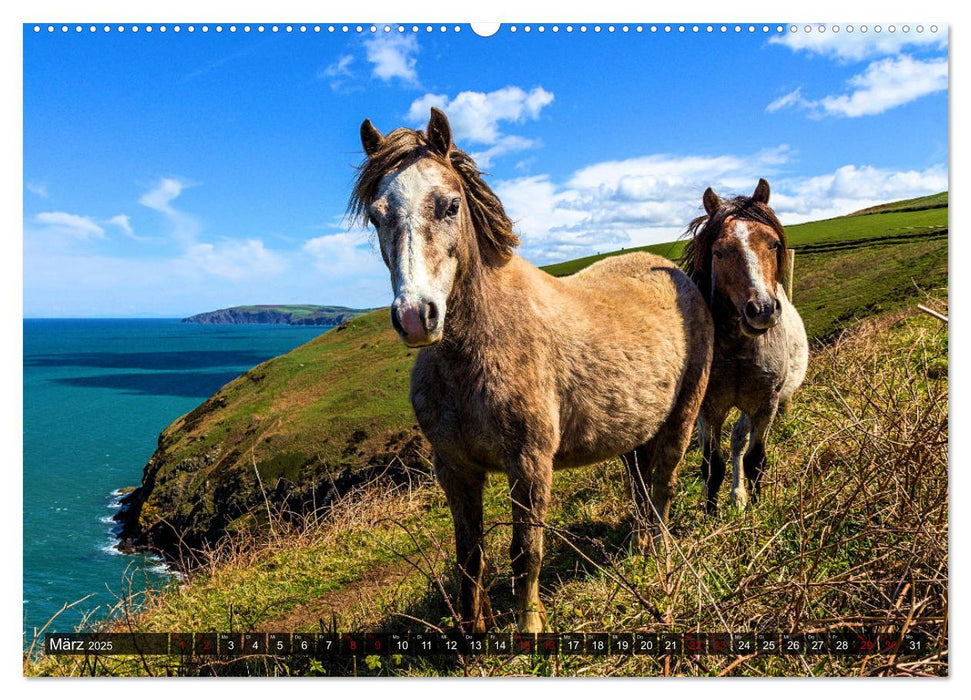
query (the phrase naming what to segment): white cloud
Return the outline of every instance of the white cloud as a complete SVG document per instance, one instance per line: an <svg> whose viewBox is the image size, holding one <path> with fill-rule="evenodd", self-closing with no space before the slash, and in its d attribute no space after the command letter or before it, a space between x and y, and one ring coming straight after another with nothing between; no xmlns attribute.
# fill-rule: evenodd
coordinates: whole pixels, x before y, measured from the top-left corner
<svg viewBox="0 0 971 700"><path fill-rule="evenodd" d="M239 238L224 238L215 243L200 240L201 227L196 217L174 207L172 203L190 184L175 178L163 178L151 189L143 194L139 200L142 205L162 213L172 225L172 237L182 246L182 256L177 260L181 268L189 272L196 271L233 281L252 280L277 275L289 266L285 257L265 247L263 241L255 237Z"/></svg>
<svg viewBox="0 0 971 700"><path fill-rule="evenodd" d="M803 107L809 104L802 96L802 88L800 87L778 98L772 102L766 107L765 111L771 113L789 107Z"/></svg>
<svg viewBox="0 0 971 700"><path fill-rule="evenodd" d="M140 236L135 234L131 224L130 216L123 214L119 214L105 221L106 224L112 225L120 229L128 237L138 241L145 241L152 240L148 237Z"/></svg>
<svg viewBox="0 0 971 700"><path fill-rule="evenodd" d="M348 54L340 57L337 61L326 68L324 72L325 75L330 76L351 75L350 66L354 59L353 55Z"/></svg>
<svg viewBox="0 0 971 700"><path fill-rule="evenodd" d="M429 117L429 111L432 106L440 108L447 114L456 140L489 145L496 144L502 136L499 126L500 122L522 123L528 119L535 120L539 118L541 110L553 102L555 96L541 87L536 87L528 92L517 86L509 86L487 93L472 91L463 91L450 100L445 94L427 94L415 100L410 107L407 118L417 126L424 126Z"/></svg>
<svg viewBox="0 0 971 700"><path fill-rule="evenodd" d="M593 189L609 194L612 199L637 199L649 191L654 196L663 197L669 190L716 179L731 185L732 177L756 169L774 169L788 161L790 154L789 146L782 145L746 156L729 155L709 156L655 154L616 161L607 161L588 166L576 172L570 180L570 186L582 189Z"/></svg>
<svg viewBox="0 0 971 700"><path fill-rule="evenodd" d="M134 235L134 233L130 223L130 217L124 214L120 214L108 219L106 223L113 225L117 227L130 236Z"/></svg>
<svg viewBox="0 0 971 700"><path fill-rule="evenodd" d="M162 178L159 183L140 197L139 203L152 209L168 214L172 213L174 210L171 206L171 202L179 196L189 185L186 183L175 178Z"/></svg>
<svg viewBox="0 0 971 700"><path fill-rule="evenodd" d="M834 217L886 202L935 193L948 189L948 173L945 165L939 164L920 170L899 171L868 166L845 165L830 173L802 178L782 179L774 183L771 203L783 222L789 224Z"/></svg>
<svg viewBox="0 0 971 700"><path fill-rule="evenodd" d="M43 198L49 198L49 195L46 184L34 182L29 182L25 184L26 189L32 193Z"/></svg>
<svg viewBox="0 0 971 700"><path fill-rule="evenodd" d="M494 187L522 238L522 254L539 265L626 247L671 241L682 235L688 223L701 213L701 195L708 185L721 195L751 194L760 176L769 178L773 191L771 203L785 225L841 215L875 204L947 190L947 170L942 164L919 171L898 171L849 164L829 173L808 177L784 177L783 171L792 153L785 145L746 155L723 155L719 156L659 154L593 164L577 171L561 185L543 175L500 181Z"/></svg>
<svg viewBox="0 0 971 700"><path fill-rule="evenodd" d="M183 191L193 185L175 178L162 178L155 186L143 194L139 199L140 204L163 214L173 226L172 232L174 237L184 245L188 246L195 242L200 230L200 225L196 218L173 207L172 202L181 195Z"/></svg>
<svg viewBox="0 0 971 700"><path fill-rule="evenodd" d="M353 77L353 72L350 67L354 60L354 55L347 54L341 56L333 63L329 65L318 73L318 79L327 79L332 90L340 90L349 79Z"/></svg>
<svg viewBox="0 0 971 700"><path fill-rule="evenodd" d="M307 240L301 248L303 254L311 259L316 269L327 274L328 278L345 278L377 273L383 277L387 275L382 261L368 240L368 232L360 229L353 229L348 231L324 235Z"/></svg>
<svg viewBox="0 0 971 700"><path fill-rule="evenodd" d="M496 190L522 237L524 255L537 263L553 262L620 248L673 240L680 235L687 223L698 214L702 190L711 185L726 190L752 189L759 176L773 173L790 157L790 149L785 145L744 156L683 156L668 154L655 154L622 160L596 163L576 171L563 185L554 184L546 175L514 179L497 183Z"/></svg>
<svg viewBox="0 0 971 700"><path fill-rule="evenodd" d="M107 220L107 223L116 226L129 235L133 235L134 233L130 223L130 217L123 214L119 214Z"/></svg>
<svg viewBox="0 0 971 700"><path fill-rule="evenodd" d="M254 274L247 276L215 276L196 261L180 257L112 257L73 250L51 253L49 245L31 236L24 236L24 316L147 316L180 317L229 306L258 303L304 303L337 304L363 308L389 304L392 294L387 272L379 259L375 274L341 279L335 282L327 274L314 274L314 269L294 251L285 258L301 273ZM205 251L197 251L205 263ZM226 252L218 246L214 254ZM118 289L125 289L125 294L119 296Z"/></svg>
<svg viewBox="0 0 971 700"><path fill-rule="evenodd" d="M365 41L366 60L373 65L372 74L386 83L396 79L410 85L417 85L418 79L416 70L418 46L416 37L412 34L387 33L389 34L376 34L371 38Z"/></svg>
<svg viewBox="0 0 971 700"><path fill-rule="evenodd" d="M80 240L88 240L94 238L104 238L104 229L89 217L62 212L44 212L36 215L35 221L45 225L49 230L71 236Z"/></svg>
<svg viewBox="0 0 971 700"><path fill-rule="evenodd" d="M823 97L818 104L826 113L840 116L853 117L878 114L930 94L948 89L948 68L946 59L916 60L906 55L895 58L890 58L869 64L865 72L850 79L848 83L854 90L849 94Z"/></svg>
<svg viewBox="0 0 971 700"><path fill-rule="evenodd" d="M447 95L428 93L412 102L406 118L417 127L424 127L428 120L431 107L437 107L447 114L455 141L466 150L470 150L463 144L474 144L488 146L482 150L469 152L480 167L488 167L494 159L504 155L539 146L539 141L520 136L502 133L501 122L517 124L538 119L543 108L554 102L554 94L540 87L535 87L528 92L517 86L509 86L490 92L463 91L450 99Z"/></svg>
<svg viewBox="0 0 971 700"><path fill-rule="evenodd" d="M263 242L258 239L248 238L246 239L226 239L215 244L209 243L196 243L189 246L182 257L183 261L207 274L231 280L274 276L288 268L283 258L276 253L265 248Z"/></svg>
<svg viewBox="0 0 971 700"><path fill-rule="evenodd" d="M539 144L536 140L528 139L524 137L513 135L507 135L505 136L500 136L495 144L481 151L475 151L469 154L480 168L489 168L494 159L507 154L538 146Z"/></svg>
<svg viewBox="0 0 971 700"><path fill-rule="evenodd" d="M937 33L932 33L927 26L920 34L914 27L909 32L897 31L892 34L888 31L876 32L872 30L863 32L858 29L852 32L842 31L834 32L831 25L813 25L812 31L806 32L801 28L797 31L771 37L768 43L785 46L795 52L803 52L826 57L844 62L864 60L880 56L896 55L909 48L918 49L941 49L947 46L947 28L939 27ZM825 31L819 31L820 26L825 27Z"/></svg>
<svg viewBox="0 0 971 700"><path fill-rule="evenodd" d="M774 112L786 108L797 108L809 111L811 116L818 117L825 115L849 118L879 114L928 95L948 89L948 66L945 58L921 60L904 55L894 58L888 58L870 63L864 72L851 77L847 82L850 93L830 95L817 100L806 99L799 88L775 100L766 107L766 112Z"/></svg>

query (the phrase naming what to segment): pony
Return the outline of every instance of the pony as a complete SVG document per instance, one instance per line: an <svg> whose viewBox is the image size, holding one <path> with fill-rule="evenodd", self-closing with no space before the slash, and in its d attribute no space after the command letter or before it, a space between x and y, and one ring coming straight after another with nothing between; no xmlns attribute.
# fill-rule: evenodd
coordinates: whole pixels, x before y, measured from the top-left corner
<svg viewBox="0 0 971 700"><path fill-rule="evenodd" d="M742 412L731 433L733 471L732 500L740 509L757 500L767 463L765 448L767 434L778 411L784 408L803 381L808 364L808 342L802 318L786 296L784 281L788 272L789 251L785 230L768 204L771 190L766 179L760 179L752 196L723 200L709 187L703 194L705 214L693 220L688 228L689 239L682 254L682 267L698 286L710 308L715 326L714 355L707 390L698 419L707 512L716 513L718 492L725 475L725 463L720 450L723 426L728 412L735 406Z"/></svg>
<svg viewBox="0 0 971 700"><path fill-rule="evenodd" d="M519 629L531 634L547 629L547 617L539 593L544 527L554 469L587 465L624 454L635 485L635 546L649 546L667 520L679 466L707 385L714 331L707 305L695 285L674 263L642 252L605 259L568 278L554 278L512 252L520 242L498 196L488 187L472 158L454 145L447 116L433 107L425 132L401 127L385 136L366 119L359 129L366 158L360 166L348 207L349 216L374 228L392 285L391 324L407 347L420 348L412 371L410 397L417 421L433 449L434 473L446 496L454 524L461 629L480 633L494 622L484 582L483 491L489 472L506 474L512 509L511 560Z"/></svg>

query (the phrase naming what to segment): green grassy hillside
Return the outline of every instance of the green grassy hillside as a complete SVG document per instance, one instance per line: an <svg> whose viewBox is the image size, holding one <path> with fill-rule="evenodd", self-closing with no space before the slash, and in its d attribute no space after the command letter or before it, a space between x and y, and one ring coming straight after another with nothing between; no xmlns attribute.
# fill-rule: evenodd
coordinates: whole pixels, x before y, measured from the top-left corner
<svg viewBox="0 0 971 700"><path fill-rule="evenodd" d="M835 343L814 353L805 385L776 424L768 448L770 466L761 503L741 512L726 504L719 518L704 516L697 450L688 453L672 515L674 541L648 556L632 555L628 544L632 523L629 485L617 460L555 474L540 589L555 631L756 632L852 630L862 623L924 633L937 648L919 656L776 656L488 657L475 660L384 657L319 663L306 658L226 660L196 657L177 670L171 659L110 657L93 666L71 657L50 657L25 665L27 675L160 675L174 672L207 675L739 675L946 675L948 486L947 327L934 318L906 312L882 315L858 324ZM258 534L228 538L185 583L149 597L141 614L124 600L119 607L139 631L318 631L322 628L361 631L424 631L451 626L456 582L452 567L451 519L441 489L417 473L409 488L384 479L351 495L324 516L292 521L277 513ZM490 595L500 631L515 631L514 608L507 551L510 537L506 479L495 474L487 487L485 506L488 556L495 566Z"/></svg>
<svg viewBox="0 0 971 700"><path fill-rule="evenodd" d="M862 215L874 213L882 213L892 211L914 211L924 209L928 209L939 208L948 206L948 192L944 192L905 200L901 200L871 207L851 213L850 216Z"/></svg>
<svg viewBox="0 0 971 700"><path fill-rule="evenodd" d="M160 436L158 450L146 466L141 487L127 497L123 535L126 547L151 547L180 558L184 548L193 549L215 542L225 531L242 528L263 516L258 507L267 488L275 504L301 510L328 503L338 485L346 486L365 476L369 467L384 469L392 460L420 466L422 439L413 420L408 395L410 370L416 351L402 347L389 325L386 309L359 316L288 353L257 366L222 388L203 404L167 427Z"/></svg>

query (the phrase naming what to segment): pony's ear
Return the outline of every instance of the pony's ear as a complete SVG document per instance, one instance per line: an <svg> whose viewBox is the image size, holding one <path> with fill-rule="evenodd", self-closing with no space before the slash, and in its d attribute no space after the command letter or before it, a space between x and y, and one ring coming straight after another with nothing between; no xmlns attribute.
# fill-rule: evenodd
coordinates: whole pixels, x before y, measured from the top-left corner
<svg viewBox="0 0 971 700"><path fill-rule="evenodd" d="M447 157L452 147L452 138L450 126L446 115L439 108L432 107L430 119L428 123L426 131L428 140L434 151L443 157Z"/></svg>
<svg viewBox="0 0 971 700"><path fill-rule="evenodd" d="M754 201L764 204L768 204L770 193L769 183L764 178L760 178L752 197Z"/></svg>
<svg viewBox="0 0 971 700"><path fill-rule="evenodd" d="M709 217L714 215L714 213L721 207L722 202L718 195L709 186L703 194L703 203L705 210Z"/></svg>
<svg viewBox="0 0 971 700"><path fill-rule="evenodd" d="M370 157L379 149L384 140L384 137L379 130L375 128L368 118L362 122L360 129L360 135L363 148L366 154Z"/></svg>

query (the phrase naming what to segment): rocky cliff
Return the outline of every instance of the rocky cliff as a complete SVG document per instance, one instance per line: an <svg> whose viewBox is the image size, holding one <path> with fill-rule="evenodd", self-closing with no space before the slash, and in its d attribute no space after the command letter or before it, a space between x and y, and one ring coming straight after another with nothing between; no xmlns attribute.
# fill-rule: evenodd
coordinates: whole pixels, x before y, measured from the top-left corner
<svg viewBox="0 0 971 700"><path fill-rule="evenodd" d="M123 499L124 507L118 518L122 526L122 550L151 549L191 567L191 550L213 545L225 533L243 529L265 517L267 501L272 509L302 513L325 506L338 494L381 473L404 476L408 469L427 469L429 451L415 422L409 399L410 372L416 351L403 347L389 326L386 309L352 319L293 351L259 365L223 387L199 407L175 421L161 433L156 451L145 467L141 485Z"/></svg>
<svg viewBox="0 0 971 700"><path fill-rule="evenodd" d="M212 324L274 324L297 325L335 326L368 311L337 306L294 305L289 306L277 305L258 305L256 306L239 306L198 314L181 320L185 323Z"/></svg>

